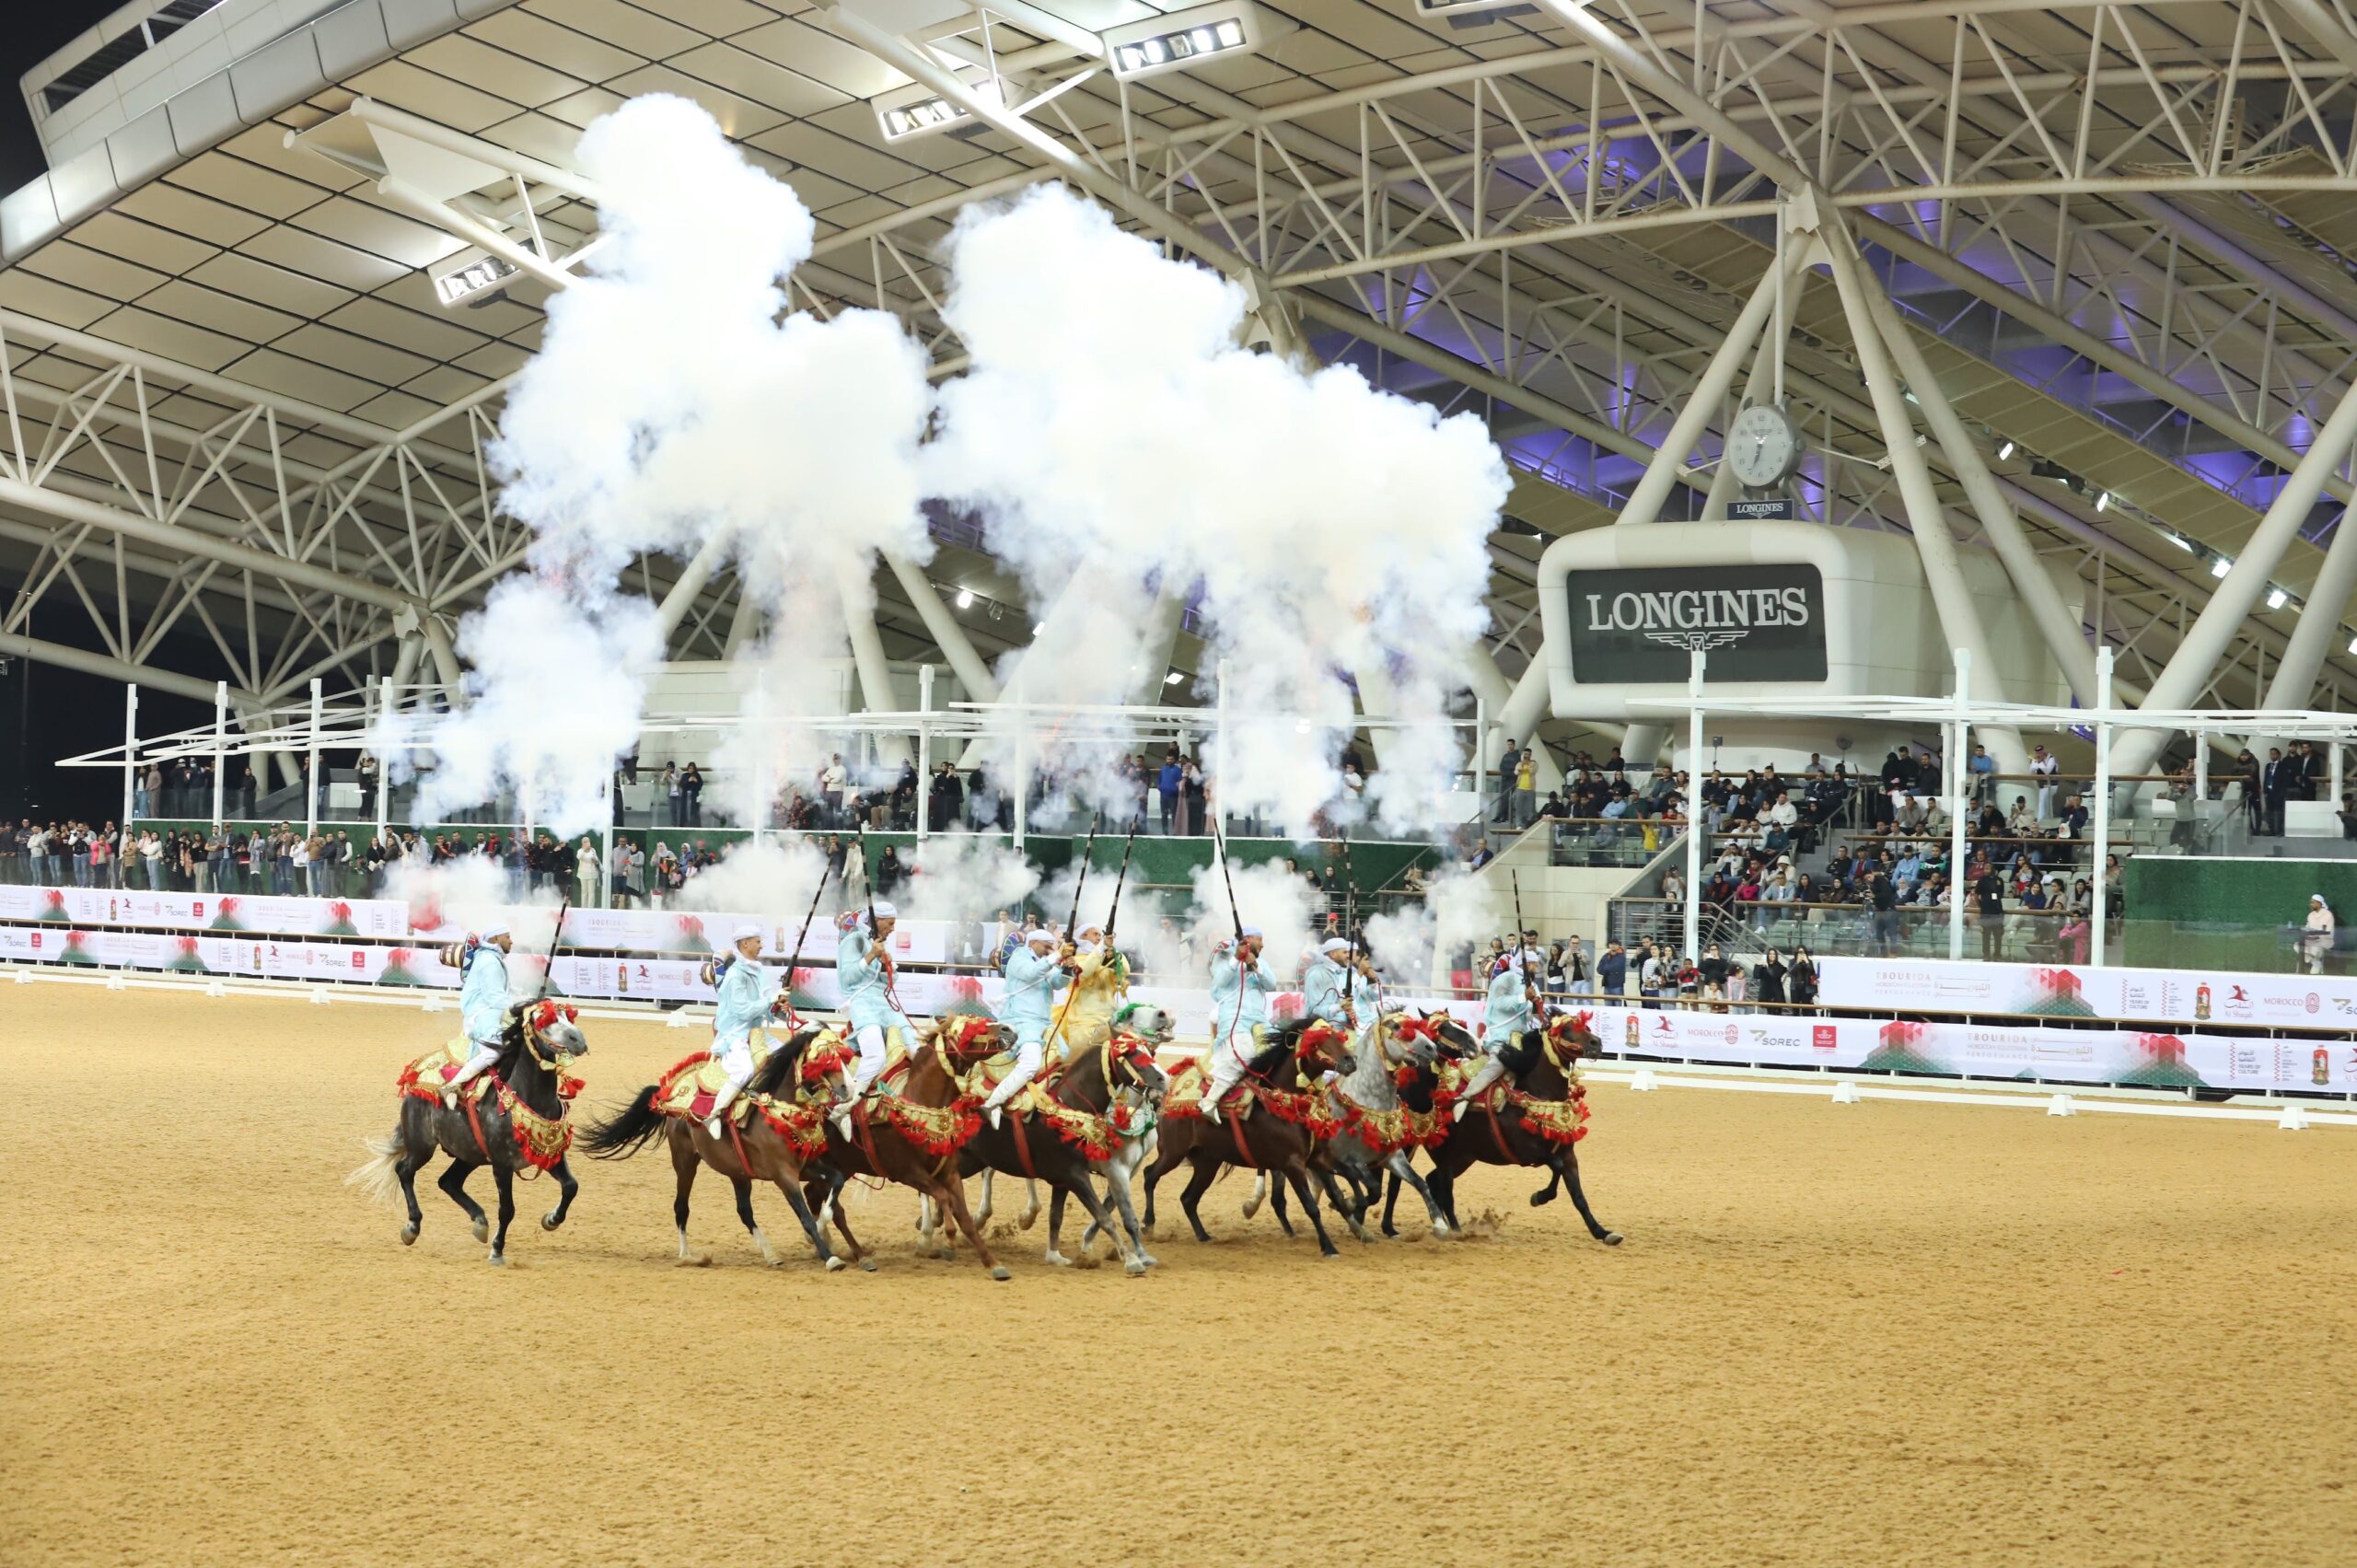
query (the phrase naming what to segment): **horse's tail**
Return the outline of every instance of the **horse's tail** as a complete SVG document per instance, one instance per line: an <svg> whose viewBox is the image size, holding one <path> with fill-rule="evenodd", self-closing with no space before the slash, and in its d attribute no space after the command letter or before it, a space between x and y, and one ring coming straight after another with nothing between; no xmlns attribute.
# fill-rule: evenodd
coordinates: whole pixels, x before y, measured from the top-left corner
<svg viewBox="0 0 2357 1568"><path fill-rule="evenodd" d="M626 1107L602 1121L591 1124L582 1132L581 1144L592 1157L621 1159L636 1154L666 1127L666 1118L653 1108L658 1086L650 1085L642 1089Z"/></svg>
<svg viewBox="0 0 2357 1568"><path fill-rule="evenodd" d="M387 1137L362 1140L372 1157L344 1178L345 1185L360 1187L363 1196L371 1202L391 1205L401 1202L401 1190L397 1166L407 1153L403 1132L399 1122Z"/></svg>

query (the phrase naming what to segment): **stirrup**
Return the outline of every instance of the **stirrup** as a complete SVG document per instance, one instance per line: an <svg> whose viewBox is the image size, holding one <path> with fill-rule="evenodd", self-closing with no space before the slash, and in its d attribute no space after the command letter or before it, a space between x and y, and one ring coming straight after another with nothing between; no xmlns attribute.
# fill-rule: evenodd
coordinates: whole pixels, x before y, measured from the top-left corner
<svg viewBox="0 0 2357 1568"><path fill-rule="evenodd" d="M447 1110L455 1111L459 1109L460 1099L460 1090L456 1087L446 1087L441 1096L443 1106Z"/></svg>

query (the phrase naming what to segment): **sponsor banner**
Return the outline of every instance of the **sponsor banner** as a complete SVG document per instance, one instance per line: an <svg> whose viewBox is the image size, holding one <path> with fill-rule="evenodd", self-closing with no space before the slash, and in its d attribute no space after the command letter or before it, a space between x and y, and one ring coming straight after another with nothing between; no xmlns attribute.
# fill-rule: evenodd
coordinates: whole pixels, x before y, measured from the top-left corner
<svg viewBox="0 0 2357 1568"><path fill-rule="evenodd" d="M409 935L409 906L398 900L337 900L256 895L169 892L71 887L0 886L0 920L37 921L88 927L158 926L222 932L254 932L290 936L331 935L399 938Z"/></svg>
<svg viewBox="0 0 2357 1568"><path fill-rule="evenodd" d="M1891 1011L2005 1013L2027 1016L2157 1021L2188 1026L2223 1024L2285 1028L2357 1030L2357 980L2337 977L2080 966L1992 965L1952 960L1910 960L1841 957L1821 959L1821 1003L1829 1006Z"/></svg>
<svg viewBox="0 0 2357 1568"><path fill-rule="evenodd" d="M792 955L800 937L803 958L831 961L842 936L832 914L823 911L810 921L806 937L800 913L774 916L705 912L575 909L567 915L563 941L565 948L638 953L696 953L723 950L729 945L729 934L741 923L757 923L762 928L764 958L782 962ZM897 962L911 964L940 964L948 962L953 925L949 921L897 921L889 944ZM454 940L464 934L455 930L442 939Z"/></svg>
<svg viewBox="0 0 2357 1568"><path fill-rule="evenodd" d="M2308 1040L2258 1040L2154 1030L1922 1022L1604 1007L1596 1010L1592 1026L1610 1051L1639 1057L1769 1066L1800 1066L2073 1084L2357 1093L2357 1042Z"/></svg>
<svg viewBox="0 0 2357 1568"><path fill-rule="evenodd" d="M1744 565L1595 569L1572 568L1565 583L1573 679L1584 684L1682 684L1689 673L1689 650L1732 649L1740 681L1824 681L1828 673L1823 580L1816 566L1796 563L1759 563Z"/></svg>

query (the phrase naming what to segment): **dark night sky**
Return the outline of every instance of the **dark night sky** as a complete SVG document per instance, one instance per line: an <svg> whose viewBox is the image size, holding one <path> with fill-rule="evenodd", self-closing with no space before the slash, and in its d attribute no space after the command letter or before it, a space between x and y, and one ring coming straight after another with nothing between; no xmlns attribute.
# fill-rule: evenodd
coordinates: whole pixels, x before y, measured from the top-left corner
<svg viewBox="0 0 2357 1568"><path fill-rule="evenodd" d="M56 758L121 742L124 700L121 683L10 658L0 679L0 813L17 818L29 812L107 819L119 811L120 775L85 770L59 770L51 765ZM0 41L0 191L15 191L45 171L41 147L17 83L24 73L118 7L119 0L49 0L48 4L11 6ZM85 615L69 598L64 607L45 606L31 618L30 635L88 647L98 646ZM143 693L142 731L152 734L209 721L209 705ZM12 599L22 583L15 569L0 569L0 599ZM159 652L163 663L174 662L169 649ZM201 655L189 667L204 668Z"/></svg>

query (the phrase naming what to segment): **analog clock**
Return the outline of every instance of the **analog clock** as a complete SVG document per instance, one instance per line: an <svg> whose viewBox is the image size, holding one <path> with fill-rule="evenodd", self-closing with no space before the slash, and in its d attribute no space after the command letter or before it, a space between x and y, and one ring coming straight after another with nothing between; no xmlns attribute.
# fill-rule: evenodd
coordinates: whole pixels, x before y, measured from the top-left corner
<svg viewBox="0 0 2357 1568"><path fill-rule="evenodd" d="M1778 487L1796 470L1802 452L1798 431L1783 409L1770 403L1756 403L1742 409L1730 424L1724 455L1737 482L1754 490Z"/></svg>

